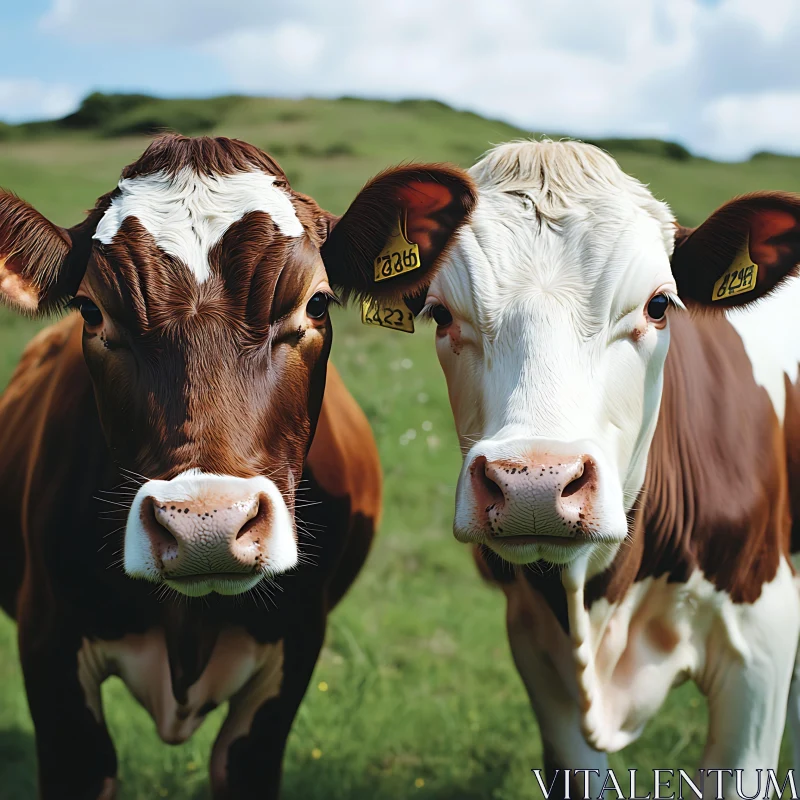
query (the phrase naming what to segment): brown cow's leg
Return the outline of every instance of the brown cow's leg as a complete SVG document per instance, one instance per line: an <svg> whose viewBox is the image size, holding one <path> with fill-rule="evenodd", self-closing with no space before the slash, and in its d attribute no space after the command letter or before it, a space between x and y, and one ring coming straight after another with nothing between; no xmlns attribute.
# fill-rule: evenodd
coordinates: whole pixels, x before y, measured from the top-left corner
<svg viewBox="0 0 800 800"><path fill-rule="evenodd" d="M324 611L316 609L303 616L305 628L281 641L282 659L279 670L270 665L252 679L240 692L231 699L229 713L214 746L211 762L211 777L215 800L273 800L279 796L284 750L293 721L312 675L323 641L325 628Z"/></svg>
<svg viewBox="0 0 800 800"><path fill-rule="evenodd" d="M568 770L566 769L557 762L549 747L545 743L543 756L544 758L544 771L547 790L548 788L548 800L564 800L570 797L569 788L563 774Z"/></svg>
<svg viewBox="0 0 800 800"><path fill-rule="evenodd" d="M49 624L47 632L33 629L24 612L20 621L19 636L20 653L30 711L35 727L40 797L44 800L51 798L78 800L112 800L116 793L117 758L102 713L100 701L100 681L79 677L78 654L82 643L80 635L71 633L66 625Z"/></svg>
<svg viewBox="0 0 800 800"><path fill-rule="evenodd" d="M336 606L352 585L364 564L369 553L375 534L375 519L356 512L351 524L347 539L347 544L339 559L328 588L328 607L331 611Z"/></svg>

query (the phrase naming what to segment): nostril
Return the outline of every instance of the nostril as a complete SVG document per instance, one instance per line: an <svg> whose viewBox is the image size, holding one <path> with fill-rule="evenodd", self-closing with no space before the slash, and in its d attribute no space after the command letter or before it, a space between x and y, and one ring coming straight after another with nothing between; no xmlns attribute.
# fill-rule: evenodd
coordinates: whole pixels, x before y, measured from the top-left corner
<svg viewBox="0 0 800 800"><path fill-rule="evenodd" d="M502 489L493 476L494 469L484 456L479 456L473 463L471 471L473 485L477 501L487 511L492 508L504 504L505 496Z"/></svg>
<svg viewBox="0 0 800 800"><path fill-rule="evenodd" d="M596 468L592 459L585 457L579 467L580 472L562 489L561 495L564 499L570 497L580 492L587 486L595 483L596 473Z"/></svg>
<svg viewBox="0 0 800 800"><path fill-rule="evenodd" d="M142 502L140 514L144 529L147 533L153 548L162 558L173 548L176 553L179 543L173 534L159 519L156 513L157 501L152 497L145 497ZM161 509L166 511L166 505Z"/></svg>
<svg viewBox="0 0 800 800"><path fill-rule="evenodd" d="M270 508L269 500L265 495L261 494L256 498L254 507L255 512L242 526L236 534L236 541L239 541L251 534L255 530L263 530L269 524Z"/></svg>

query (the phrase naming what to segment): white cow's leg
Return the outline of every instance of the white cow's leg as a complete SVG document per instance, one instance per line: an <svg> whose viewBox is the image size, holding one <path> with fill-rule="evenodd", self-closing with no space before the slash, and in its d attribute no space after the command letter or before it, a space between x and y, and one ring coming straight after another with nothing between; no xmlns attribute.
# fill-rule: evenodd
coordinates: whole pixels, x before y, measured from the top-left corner
<svg viewBox="0 0 800 800"><path fill-rule="evenodd" d="M777 769L789 680L775 675L775 684L769 685L771 679L762 672L737 664L727 667L725 676L718 681L718 689L709 699L709 726L707 742L702 762L704 773L704 798L718 797L718 785L723 787L722 797L737 797L733 770L742 769L743 795L764 797L767 769ZM762 770L760 788L757 770Z"/></svg>
<svg viewBox="0 0 800 800"><path fill-rule="evenodd" d="M777 768L791 679L794 671L800 625L800 606L788 564L783 562L775 579L764 587L758 600L751 604L727 604L721 608L719 620L708 642L706 665L698 682L709 699L709 730L702 766L704 770L743 770L743 794L752 796L756 793L759 777L755 770L762 769L760 797L765 795L767 770ZM737 797L735 777L727 773L714 772L705 775L704 797L716 798L721 775L724 797Z"/></svg>

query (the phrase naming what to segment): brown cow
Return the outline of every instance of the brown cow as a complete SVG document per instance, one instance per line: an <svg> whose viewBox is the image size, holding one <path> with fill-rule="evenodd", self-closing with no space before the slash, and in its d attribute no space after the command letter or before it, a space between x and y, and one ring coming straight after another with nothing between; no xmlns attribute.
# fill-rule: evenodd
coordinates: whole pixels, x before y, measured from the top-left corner
<svg viewBox="0 0 800 800"><path fill-rule="evenodd" d="M701 774L708 796L715 796L719 769L745 769L743 787L748 796L777 762L800 631L800 598L790 558L790 538L800 532L800 278L800 197L781 193L760 193L731 200L694 231L678 227L669 209L597 147L567 141L510 143L495 148L471 170L480 194L476 210L426 293L428 312L437 322L437 351L446 376L464 458L456 499L454 534L477 547L483 572L501 585L508 599L507 625L512 651L540 724L553 796L585 794L582 777L563 770L592 770L591 797L603 794L607 753L623 748L638 737L674 685L691 678L709 698L709 727ZM790 720L799 726L798 694L790 701Z"/></svg>
<svg viewBox="0 0 800 800"><path fill-rule="evenodd" d="M241 141L170 136L157 140L123 175L117 189L100 198L84 222L70 229L58 228L12 194L0 194L0 289L6 300L33 314L69 303L81 311L46 330L29 345L0 403L0 504L5 518L0 601L19 622L19 647L38 751L40 794L46 798L107 798L115 795L117 760L103 717L99 686L108 675L118 674L151 715L164 742L184 742L218 703L231 701L210 760L215 797L277 797L286 738L320 651L328 613L356 577L370 545L380 508L380 472L376 449L365 418L335 372L326 368L332 337L327 310L334 286L345 294L395 297L414 290L430 276L452 233L461 225L475 200L469 179L453 168L417 165L385 172L365 187L340 221L292 189L272 158ZM419 245L419 268L373 286L371 266L400 217Z"/></svg>

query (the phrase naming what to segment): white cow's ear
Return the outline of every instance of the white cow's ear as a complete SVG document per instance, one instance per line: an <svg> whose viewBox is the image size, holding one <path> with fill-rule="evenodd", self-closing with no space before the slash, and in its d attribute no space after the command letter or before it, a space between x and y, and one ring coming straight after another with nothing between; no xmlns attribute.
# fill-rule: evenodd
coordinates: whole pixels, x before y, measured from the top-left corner
<svg viewBox="0 0 800 800"><path fill-rule="evenodd" d="M58 306L61 301L76 290L85 271L91 235L85 228L85 223L70 229L61 228L53 224L29 205L13 194L0 191L0 297L18 310L33 315L44 313Z"/></svg>
<svg viewBox="0 0 800 800"><path fill-rule="evenodd" d="M463 170L446 165L411 165L387 170L364 186L342 218L331 217L328 221L329 232L322 253L331 284L340 289L345 297L354 296L394 299L417 294L429 284L453 235L467 220L476 202L476 192L471 180Z"/></svg>
<svg viewBox="0 0 800 800"><path fill-rule="evenodd" d="M730 201L715 212L698 229L678 228L672 262L672 269L681 299L688 304L699 305L712 309L743 305L763 297L780 285L787 277L798 274L800 261L800 196L784 193L765 193L746 195Z"/></svg>

